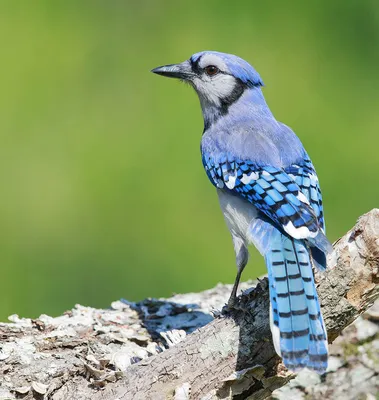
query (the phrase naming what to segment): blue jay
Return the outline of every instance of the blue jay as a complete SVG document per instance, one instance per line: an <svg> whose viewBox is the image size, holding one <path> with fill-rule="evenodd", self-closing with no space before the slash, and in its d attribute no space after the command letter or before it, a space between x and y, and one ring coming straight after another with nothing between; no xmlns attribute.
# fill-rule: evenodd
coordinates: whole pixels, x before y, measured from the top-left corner
<svg viewBox="0 0 379 400"><path fill-rule="evenodd" d="M199 97L204 120L204 130L201 143L202 162L209 180L216 187L220 205L233 240L238 272L228 305L233 307L241 274L248 261L248 244L253 243L264 257L268 271L270 298L270 323L275 349L289 369L296 371L305 367L320 373L325 373L328 358L327 335L315 286L312 265L321 270L326 269L326 255L333 250L326 236L321 193L315 169L300 140L289 127L276 120L266 103L261 89L263 85L261 77L249 63L234 55L211 51L202 51L182 63L163 66L153 69L154 73L168 77L178 78L194 87Z"/></svg>

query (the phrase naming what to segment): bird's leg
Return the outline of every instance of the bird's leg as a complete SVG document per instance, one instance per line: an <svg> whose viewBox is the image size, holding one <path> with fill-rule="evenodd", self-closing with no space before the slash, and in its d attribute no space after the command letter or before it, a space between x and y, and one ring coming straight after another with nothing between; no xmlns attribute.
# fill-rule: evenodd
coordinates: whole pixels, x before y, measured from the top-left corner
<svg viewBox="0 0 379 400"><path fill-rule="evenodd" d="M237 268L237 273L233 287L230 297L228 301L228 309L234 308L235 303L237 298L237 292L241 276L244 269L248 261L249 254L245 242L241 238L237 237L233 237L234 246L235 248Z"/></svg>
<svg viewBox="0 0 379 400"><path fill-rule="evenodd" d="M231 294L228 301L228 308L233 308L235 304L237 296L237 292L241 276L242 272L243 269L238 269L238 270L233 287Z"/></svg>

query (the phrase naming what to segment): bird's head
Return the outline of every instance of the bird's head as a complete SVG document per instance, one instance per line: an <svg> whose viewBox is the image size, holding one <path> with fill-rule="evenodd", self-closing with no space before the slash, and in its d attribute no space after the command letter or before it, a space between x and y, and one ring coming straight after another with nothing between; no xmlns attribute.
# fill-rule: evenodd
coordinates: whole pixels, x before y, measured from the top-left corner
<svg viewBox="0 0 379 400"><path fill-rule="evenodd" d="M195 54L188 60L178 64L171 64L155 68L151 72L168 77L177 78L192 85L198 94L204 113L210 108L219 110L219 114L225 114L228 110L229 106L239 99L247 89L262 86L263 83L259 75L249 63L242 59L234 55L212 51L204 51Z"/></svg>

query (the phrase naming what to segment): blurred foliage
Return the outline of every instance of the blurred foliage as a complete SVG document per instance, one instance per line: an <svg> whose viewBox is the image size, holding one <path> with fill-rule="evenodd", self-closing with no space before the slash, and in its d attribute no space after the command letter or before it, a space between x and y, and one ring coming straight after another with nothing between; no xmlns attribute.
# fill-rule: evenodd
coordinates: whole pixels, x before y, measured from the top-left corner
<svg viewBox="0 0 379 400"><path fill-rule="evenodd" d="M35 317L41 313L58 314L78 303L101 307L120 297L136 300L149 296L168 296L175 292L197 291L211 287L218 282L233 282L235 274L233 247L218 205L217 197L202 168L199 151L202 121L198 100L190 87L150 74L150 69L159 65L182 61L197 51L210 49L237 54L253 64L265 81L264 94L276 117L292 127L301 138L316 166L322 184L329 239L334 240L352 226L359 215L378 205L379 85L379 3L373 0L235 2L209 0L185 2L144 0L136 1L32 1L3 0L0 4L1 63L0 68L0 153L2 193L0 200L1 320L13 313ZM243 279L254 278L265 271L263 259L254 249Z"/></svg>

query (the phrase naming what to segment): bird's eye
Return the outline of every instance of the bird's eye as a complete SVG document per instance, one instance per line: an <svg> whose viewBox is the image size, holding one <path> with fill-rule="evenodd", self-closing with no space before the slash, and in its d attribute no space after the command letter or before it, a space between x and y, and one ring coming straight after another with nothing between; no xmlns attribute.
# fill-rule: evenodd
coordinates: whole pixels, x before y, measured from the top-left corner
<svg viewBox="0 0 379 400"><path fill-rule="evenodd" d="M205 67L205 72L206 70L207 75L212 76L216 75L219 71L219 70L216 66L212 65L208 65L210 66Z"/></svg>

